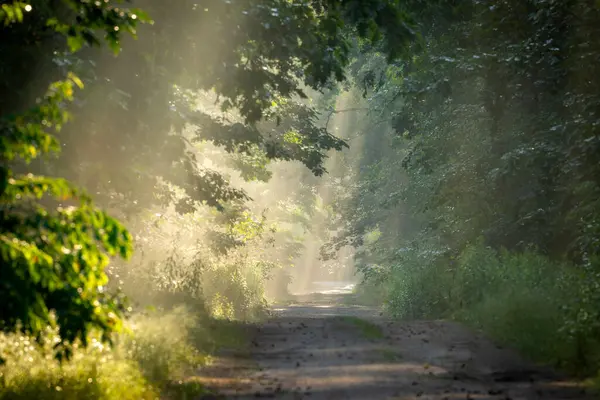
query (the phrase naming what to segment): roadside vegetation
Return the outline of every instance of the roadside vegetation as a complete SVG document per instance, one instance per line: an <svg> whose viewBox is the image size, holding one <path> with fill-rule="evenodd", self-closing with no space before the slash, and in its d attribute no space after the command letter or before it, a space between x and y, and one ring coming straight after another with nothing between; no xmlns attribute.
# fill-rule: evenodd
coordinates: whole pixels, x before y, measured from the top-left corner
<svg viewBox="0 0 600 400"><path fill-rule="evenodd" d="M351 300L384 307L388 314L399 319L451 318L463 322L535 360L585 378L597 378L600 368L600 87L596 64L600 54L600 8L586 0L287 1L36 0L0 2L0 55L0 100L0 399L188 399L206 390L193 376L223 347L244 349L246 337L243 324L263 319L272 300L289 301L288 286L305 287L314 279L347 278L355 269L362 280ZM381 334L365 321L347 321L371 338Z"/></svg>
<svg viewBox="0 0 600 400"><path fill-rule="evenodd" d="M327 257L350 245L356 249L354 260L365 282L357 290L358 296L383 305L391 316L404 319L450 318L461 321L538 362L549 364L581 377L597 377L600 370L600 310L599 217L599 80L595 71L600 48L597 38L600 15L599 8L584 1L505 1L405 2L405 10L416 19L421 41L410 46L410 56L390 65L382 54L370 49L357 55L350 69L353 81L364 86L348 90L345 95L358 105L356 129L347 133L361 150L359 158L342 158L348 167L333 177L353 183L351 191L343 184L337 186L330 228L334 233L322 252Z"/></svg>
<svg viewBox="0 0 600 400"><path fill-rule="evenodd" d="M107 346L96 338L92 338L88 346L75 346L70 360L61 362L54 357L53 346L58 340L56 332L49 331L44 333L40 346L34 338L16 334L5 335L1 337L2 356L5 363L2 367L0 399L154 399L158 398L189 399L208 393L204 385L192 379L199 368L209 365L216 350L223 347L242 349L245 345L244 331L242 327L212 320L205 316L201 319L196 312L181 308L168 312L150 312L145 315L137 315L127 320L126 327L128 332L116 335L113 346Z"/></svg>
<svg viewBox="0 0 600 400"><path fill-rule="evenodd" d="M259 320L266 314L269 300L286 297L291 271L306 249L306 237L316 238L310 246L318 248L320 238L311 231L312 221L324 213L316 188L329 152L347 148L347 143L323 128L326 117L320 111L335 98L336 83L343 81L355 40L380 46L392 59L413 38L401 12L384 0L376 13L339 0L310 4L275 0L247 2L134 0L0 1L0 199L0 399L190 399L206 390L195 376L223 346L243 351L247 337L243 324Z"/></svg>

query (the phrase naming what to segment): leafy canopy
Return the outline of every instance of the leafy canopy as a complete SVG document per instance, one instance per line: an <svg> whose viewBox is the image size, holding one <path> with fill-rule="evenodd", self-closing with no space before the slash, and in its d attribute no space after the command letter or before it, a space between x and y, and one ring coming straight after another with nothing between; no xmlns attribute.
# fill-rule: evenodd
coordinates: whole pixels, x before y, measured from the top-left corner
<svg viewBox="0 0 600 400"><path fill-rule="evenodd" d="M124 1L36 0L29 3L17 1L3 4L0 11L0 53L12 55L0 62L0 72L15 79L0 80L0 249L2 282L0 326L7 332L19 328L37 335L49 324L58 324L63 346L79 339L85 343L88 332L98 328L108 340L110 333L121 328L119 319L125 307L123 299L104 290L108 279L105 271L110 255L129 256L132 250L131 236L120 223L96 207L88 195L64 179L43 176L49 174L74 179L96 193L101 205L115 193L125 194L124 207L144 207L157 200L156 194L142 188L153 188L157 176L185 190L187 198L179 204L181 212L192 210L200 201L220 208L224 202L248 199L244 193L230 186L222 174L201 167L192 143L209 140L229 151L253 157L259 152L268 159L299 160L319 176L324 173L323 163L327 150L340 149L346 144L318 126L318 114L306 101L306 88L324 90L332 80L343 80L355 35L370 43L381 43L390 58L396 57L414 35L395 0L349 1L311 1L297 0L225 1L217 0L168 2L160 0L142 0L135 2L157 20L142 27L140 38L117 58L92 48L103 43L118 54L126 33L134 37L141 22L151 22L143 11L124 7ZM239 117L217 116L194 106L193 97L201 91L214 93L222 111L235 111ZM31 108L36 93L47 84L48 76L53 77L46 95ZM64 157L30 163L43 155L61 150ZM74 100L74 91L85 86L86 90ZM183 134L188 127L193 127L193 138ZM95 149L92 153L81 151L85 145Z"/></svg>

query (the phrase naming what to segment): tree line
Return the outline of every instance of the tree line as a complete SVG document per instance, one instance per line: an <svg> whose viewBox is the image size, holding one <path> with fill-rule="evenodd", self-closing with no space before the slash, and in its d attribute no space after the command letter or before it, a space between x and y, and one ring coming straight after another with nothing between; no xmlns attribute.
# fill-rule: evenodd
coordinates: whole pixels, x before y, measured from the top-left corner
<svg viewBox="0 0 600 400"><path fill-rule="evenodd" d="M598 218L599 214L599 104L596 62L600 48L596 38L600 14L597 5L584 1L500 1L404 2L405 12L417 18L419 39L408 46L408 56L388 64L384 54L367 47L357 54L350 68L357 94L367 97L369 125L362 132L366 150L355 172L356 188L337 202L339 216L332 226L340 229L323 250L325 256L349 244L358 248L357 260L367 282L365 291L386 288L383 300L394 315L409 318L451 317L463 320L539 359L595 375L600 359L597 339L599 324Z"/></svg>

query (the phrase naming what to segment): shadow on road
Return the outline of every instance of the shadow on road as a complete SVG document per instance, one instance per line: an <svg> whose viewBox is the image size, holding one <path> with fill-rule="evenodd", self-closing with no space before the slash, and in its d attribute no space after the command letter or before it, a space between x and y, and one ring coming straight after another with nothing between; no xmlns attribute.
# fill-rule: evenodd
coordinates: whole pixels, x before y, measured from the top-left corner
<svg viewBox="0 0 600 400"><path fill-rule="evenodd" d="M270 320L252 328L251 347L247 353L224 356L220 361L219 373L201 378L220 393L220 398L237 399L264 398L291 399L577 399L590 399L578 385L563 382L552 372L528 363L509 349L499 348L489 341L457 324L445 321L394 322L384 319L375 308L346 305L348 298L343 295L304 296L300 302L274 308Z"/></svg>

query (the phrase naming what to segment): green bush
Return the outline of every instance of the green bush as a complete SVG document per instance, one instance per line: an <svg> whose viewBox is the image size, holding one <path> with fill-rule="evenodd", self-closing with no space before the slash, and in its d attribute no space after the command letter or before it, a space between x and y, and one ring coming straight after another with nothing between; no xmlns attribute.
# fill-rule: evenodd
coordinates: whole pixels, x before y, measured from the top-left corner
<svg viewBox="0 0 600 400"><path fill-rule="evenodd" d="M130 328L133 334L122 336L119 344L115 350L121 353L122 358L136 361L144 377L162 390L169 382L183 379L190 372L207 363L210 358L194 345L194 330L203 324L196 315L189 313L185 308L181 307L166 313L154 312L149 315L138 315L130 320Z"/></svg>
<svg viewBox="0 0 600 400"><path fill-rule="evenodd" d="M203 282L202 291L209 310L214 317L235 320L254 320L263 316L267 307L264 290L265 274L261 265L253 262L244 257L240 257L240 259L217 264L209 270L204 271L202 278Z"/></svg>
<svg viewBox="0 0 600 400"><path fill-rule="evenodd" d="M434 251L427 246L403 249L397 264L392 267L390 274L383 282L387 282L385 291L387 295L385 303L388 312L397 318L405 319L435 318L445 315L449 308L449 293L451 278L448 267L444 262L443 254Z"/></svg>
<svg viewBox="0 0 600 400"><path fill-rule="evenodd" d="M555 365L570 371L588 375L597 373L600 368L600 342L595 338L600 337L600 295L598 274L591 263L587 268L551 261L546 257L531 251L521 253L499 252L485 246L481 242L468 246L454 261L440 255L423 258L423 252L413 249L404 256L401 263L392 269L386 285L386 305L391 314L400 318L452 318L487 333L492 339L516 349L534 360Z"/></svg>

